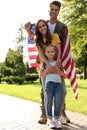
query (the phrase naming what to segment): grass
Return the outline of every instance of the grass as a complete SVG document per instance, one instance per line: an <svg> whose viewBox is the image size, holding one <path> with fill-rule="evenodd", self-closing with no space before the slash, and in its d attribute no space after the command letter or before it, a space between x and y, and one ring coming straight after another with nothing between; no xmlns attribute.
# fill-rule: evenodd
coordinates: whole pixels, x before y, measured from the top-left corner
<svg viewBox="0 0 87 130"><path fill-rule="evenodd" d="M31 100L36 102L40 102L40 89L38 81L37 83L31 84L17 85L13 84L11 85L5 84L1 84L0 87L0 94L5 94L17 97L28 100Z"/></svg>
<svg viewBox="0 0 87 130"><path fill-rule="evenodd" d="M5 83L0 84L0 94L5 94L17 97L28 100L31 100L35 102L39 102L40 104L40 92L41 88L38 82L38 81L33 84L29 84L17 85L12 84L14 85L9 85ZM87 116L87 102L86 104L87 98L87 80L78 80L79 88L79 95L78 100L76 100L73 92L69 82L70 81L66 80L67 93L66 100L66 109L73 111L83 113L81 114L86 114Z"/></svg>
<svg viewBox="0 0 87 130"><path fill-rule="evenodd" d="M74 94L71 88L70 87L69 81L66 82L67 86L67 90L66 103L66 107L68 110L72 110L73 111L82 113L87 115L87 102L86 104L87 100L87 80L78 80L79 92L78 100L77 100L74 98Z"/></svg>

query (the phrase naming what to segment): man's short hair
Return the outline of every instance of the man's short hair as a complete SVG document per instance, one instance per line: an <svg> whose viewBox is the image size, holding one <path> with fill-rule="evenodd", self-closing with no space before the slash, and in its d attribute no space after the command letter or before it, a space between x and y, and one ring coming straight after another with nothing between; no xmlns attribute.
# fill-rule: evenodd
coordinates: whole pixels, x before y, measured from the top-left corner
<svg viewBox="0 0 87 130"><path fill-rule="evenodd" d="M52 4L59 7L60 10L61 4L59 1L53 1L49 4L51 5Z"/></svg>

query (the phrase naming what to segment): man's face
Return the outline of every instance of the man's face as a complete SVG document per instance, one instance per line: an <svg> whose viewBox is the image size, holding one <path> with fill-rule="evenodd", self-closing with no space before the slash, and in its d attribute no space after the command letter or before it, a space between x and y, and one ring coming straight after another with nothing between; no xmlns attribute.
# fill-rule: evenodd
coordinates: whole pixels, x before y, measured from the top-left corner
<svg viewBox="0 0 87 130"><path fill-rule="evenodd" d="M53 4L50 5L49 14L51 18L56 18L57 18L57 17L59 13L59 7Z"/></svg>

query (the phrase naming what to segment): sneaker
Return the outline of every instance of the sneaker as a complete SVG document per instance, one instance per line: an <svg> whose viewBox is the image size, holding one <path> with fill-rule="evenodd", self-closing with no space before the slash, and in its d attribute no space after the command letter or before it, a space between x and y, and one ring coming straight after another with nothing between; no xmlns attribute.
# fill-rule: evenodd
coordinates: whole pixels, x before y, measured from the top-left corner
<svg viewBox="0 0 87 130"><path fill-rule="evenodd" d="M47 124L48 124L50 128L56 128L54 121L51 119L50 118L47 122Z"/></svg>
<svg viewBox="0 0 87 130"><path fill-rule="evenodd" d="M60 124L66 125L64 124L68 124L67 123L63 116L60 116L58 120L62 123Z"/></svg>
<svg viewBox="0 0 87 130"><path fill-rule="evenodd" d="M56 128L62 128L61 123L56 119L54 120Z"/></svg>

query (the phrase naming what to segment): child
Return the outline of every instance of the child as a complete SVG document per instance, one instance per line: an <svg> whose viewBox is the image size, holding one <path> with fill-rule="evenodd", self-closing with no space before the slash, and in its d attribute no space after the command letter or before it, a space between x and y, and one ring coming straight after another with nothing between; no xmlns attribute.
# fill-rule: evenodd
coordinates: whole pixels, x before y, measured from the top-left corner
<svg viewBox="0 0 87 130"><path fill-rule="evenodd" d="M61 128L61 126L58 120L58 119L60 115L61 107L60 103L62 99L62 87L60 74L62 77L64 74L65 73L61 70L57 68L56 69L54 72L55 73L49 73L48 69L47 68L46 64L45 64L43 65L42 66L40 73L40 77L43 77L41 78L45 77L45 82L44 95L45 93L44 100L46 109L48 124L50 127L51 128ZM49 45L47 45L44 49L44 55L48 62L52 67L54 67L57 61L56 62L57 56L57 51L58 51L56 47L51 44ZM52 103L54 97L54 118L53 120L52 109Z"/></svg>

